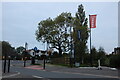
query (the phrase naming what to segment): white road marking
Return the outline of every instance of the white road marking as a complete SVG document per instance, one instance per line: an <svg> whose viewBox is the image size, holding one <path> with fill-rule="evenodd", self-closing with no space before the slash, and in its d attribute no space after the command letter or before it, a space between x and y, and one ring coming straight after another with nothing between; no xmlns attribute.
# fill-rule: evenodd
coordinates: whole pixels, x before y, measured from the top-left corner
<svg viewBox="0 0 120 80"><path fill-rule="evenodd" d="M14 74L7 76L2 76L2 78L6 78L18 75L21 73L16 71L17 73L18 74Z"/></svg>
<svg viewBox="0 0 120 80"><path fill-rule="evenodd" d="M44 78L42 77L33 75L33 77L38 78Z"/></svg>
<svg viewBox="0 0 120 80"><path fill-rule="evenodd" d="M115 68L109 68L112 70L118 70Z"/></svg>

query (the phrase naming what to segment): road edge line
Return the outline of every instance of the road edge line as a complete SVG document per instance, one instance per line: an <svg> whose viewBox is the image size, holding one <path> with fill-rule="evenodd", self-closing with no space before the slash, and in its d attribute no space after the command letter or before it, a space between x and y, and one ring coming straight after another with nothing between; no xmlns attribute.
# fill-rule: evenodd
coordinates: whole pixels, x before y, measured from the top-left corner
<svg viewBox="0 0 120 80"><path fill-rule="evenodd" d="M2 78L6 78L18 75L21 73L16 71L17 73L18 74L14 74L7 76L2 76Z"/></svg>
<svg viewBox="0 0 120 80"><path fill-rule="evenodd" d="M32 75L33 77L38 78L43 78L43 77Z"/></svg>

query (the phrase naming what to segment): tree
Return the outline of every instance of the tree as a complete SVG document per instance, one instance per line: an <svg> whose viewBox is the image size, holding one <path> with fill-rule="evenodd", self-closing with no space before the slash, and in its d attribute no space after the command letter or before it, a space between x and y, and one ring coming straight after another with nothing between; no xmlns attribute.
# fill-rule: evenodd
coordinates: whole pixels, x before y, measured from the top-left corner
<svg viewBox="0 0 120 80"><path fill-rule="evenodd" d="M103 47L99 47L97 55L97 59L100 59L101 61L101 65L104 65L105 63L105 61L107 57L106 58L106 53Z"/></svg>
<svg viewBox="0 0 120 80"><path fill-rule="evenodd" d="M91 50L92 56L92 61L95 66L96 66L97 62L98 64L97 53L98 53L95 47L93 45Z"/></svg>
<svg viewBox="0 0 120 80"><path fill-rule="evenodd" d="M12 48L10 44L8 42L4 41L2 41L2 56L9 55L10 53L11 48Z"/></svg>
<svg viewBox="0 0 120 80"><path fill-rule="evenodd" d="M25 58L30 59L30 57L32 57L27 51L23 51L21 55L23 59L24 58L25 60Z"/></svg>
<svg viewBox="0 0 120 80"><path fill-rule="evenodd" d="M86 44L89 36L88 33L89 32L87 24L88 23L88 19L86 18L84 8L82 4L78 6L78 11L77 11L74 23L73 32L74 47L74 48L76 60L80 62L81 63L85 62L83 61L84 59L85 52L87 47ZM79 36L78 35L80 35L80 39ZM79 33L77 32L80 31Z"/></svg>
<svg viewBox="0 0 120 80"><path fill-rule="evenodd" d="M16 50L18 54L22 54L22 52L26 49L22 46L18 47L17 46Z"/></svg>
<svg viewBox="0 0 120 80"><path fill-rule="evenodd" d="M36 32L36 37L37 41L40 41L49 43L51 48L54 48L58 50L59 51L59 55L62 55L62 51L63 52L69 51L69 40L70 36L69 38L70 34L69 30L70 28L69 29L71 21L71 19L70 21L68 17L71 17L71 13L61 13L60 15L53 19L49 18L40 22L38 25L38 28Z"/></svg>
<svg viewBox="0 0 120 80"><path fill-rule="evenodd" d="M6 56L6 58L9 56L11 56L11 58L16 57L14 56L19 56L16 52L15 48L10 45L9 42L4 41L0 42L2 43L2 56Z"/></svg>
<svg viewBox="0 0 120 80"><path fill-rule="evenodd" d="M115 67L120 69L120 60L119 62L120 58L120 54L113 54L110 58L110 65L111 67Z"/></svg>

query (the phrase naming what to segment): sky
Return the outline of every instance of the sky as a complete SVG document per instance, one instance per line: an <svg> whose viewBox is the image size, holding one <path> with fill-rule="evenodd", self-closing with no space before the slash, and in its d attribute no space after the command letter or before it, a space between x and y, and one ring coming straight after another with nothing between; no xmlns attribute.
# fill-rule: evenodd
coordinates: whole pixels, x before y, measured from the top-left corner
<svg viewBox="0 0 120 80"><path fill-rule="evenodd" d="M86 17L89 18L89 15L96 14L97 14L97 27L94 29L92 29L92 45L96 47L98 49L100 46L104 48L107 53L111 53L112 52L114 48L118 46L118 3L116 2L3 2L2 5L2 39L0 38L2 40L7 41L14 47L24 46L25 42L29 43L28 44L28 48L30 49L35 47L35 46L39 48L40 49L44 50L46 49L46 45L36 40L35 31L37 30L38 24L41 21L46 19L50 17L52 18L56 18L55 17L63 12L68 12L72 13L72 16L75 16L75 14L77 11L78 5L83 4L84 8L86 12ZM89 38L87 44L89 49ZM88 24L89 26L89 23Z"/></svg>

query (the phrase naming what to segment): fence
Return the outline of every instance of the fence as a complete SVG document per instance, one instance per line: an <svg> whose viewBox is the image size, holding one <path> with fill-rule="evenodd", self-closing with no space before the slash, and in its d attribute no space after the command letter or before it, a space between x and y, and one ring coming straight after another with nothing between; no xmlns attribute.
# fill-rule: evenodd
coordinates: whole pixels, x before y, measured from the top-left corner
<svg viewBox="0 0 120 80"><path fill-rule="evenodd" d="M56 64L69 65L70 63L70 58L68 57L61 57L59 58L52 58L51 61L52 64Z"/></svg>

